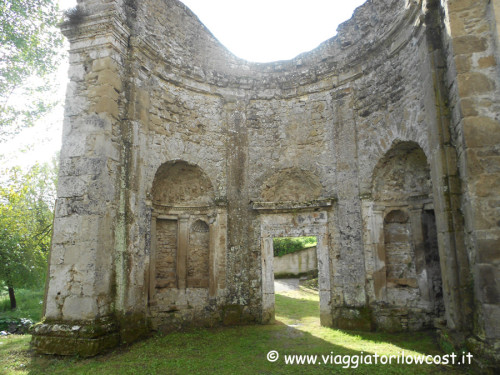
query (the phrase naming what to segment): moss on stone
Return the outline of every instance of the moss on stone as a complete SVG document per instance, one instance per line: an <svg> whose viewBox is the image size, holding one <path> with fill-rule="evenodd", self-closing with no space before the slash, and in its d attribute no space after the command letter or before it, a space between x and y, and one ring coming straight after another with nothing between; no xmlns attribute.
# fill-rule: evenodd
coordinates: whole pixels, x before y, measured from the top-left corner
<svg viewBox="0 0 500 375"><path fill-rule="evenodd" d="M226 325L235 325L242 324L243 322L243 306L239 305L225 305L222 310L223 310L223 324Z"/></svg>
<svg viewBox="0 0 500 375"><path fill-rule="evenodd" d="M118 325L114 318L108 317L93 321L75 321L67 322L47 320L34 326L32 330L32 346L38 353L47 354L70 355L78 355L82 357L90 357L106 351L120 344L120 336L118 330Z"/></svg>
<svg viewBox="0 0 500 375"><path fill-rule="evenodd" d="M350 308L344 308L336 309L334 314L333 325L334 328L343 329L365 331L372 331L374 327L372 319L372 311L370 307Z"/></svg>
<svg viewBox="0 0 500 375"><path fill-rule="evenodd" d="M148 336L152 330L150 321L146 318L144 314L140 313L131 313L117 316L117 320L120 328L120 344L129 344L140 339Z"/></svg>

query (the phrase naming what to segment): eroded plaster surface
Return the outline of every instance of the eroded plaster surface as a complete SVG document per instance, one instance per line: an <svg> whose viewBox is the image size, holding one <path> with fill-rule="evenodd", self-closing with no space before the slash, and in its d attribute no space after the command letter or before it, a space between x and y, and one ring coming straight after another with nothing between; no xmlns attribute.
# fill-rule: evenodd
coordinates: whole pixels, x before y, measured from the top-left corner
<svg viewBox="0 0 500 375"><path fill-rule="evenodd" d="M71 44L69 78L58 193L43 324L34 329L33 345L44 353L93 355L114 345L132 341L152 328L165 330L192 325L234 324L272 321L274 301L272 285L272 236L311 234L317 236L322 324L339 328L409 330L436 327L470 346L479 355L498 361L500 306L498 194L499 188L499 44L497 28L497 0L370 0L355 11L352 19L339 26L338 35L312 51L287 61L259 65L238 59L225 49L184 5L175 0L82 0L78 4L86 16L61 25Z"/></svg>

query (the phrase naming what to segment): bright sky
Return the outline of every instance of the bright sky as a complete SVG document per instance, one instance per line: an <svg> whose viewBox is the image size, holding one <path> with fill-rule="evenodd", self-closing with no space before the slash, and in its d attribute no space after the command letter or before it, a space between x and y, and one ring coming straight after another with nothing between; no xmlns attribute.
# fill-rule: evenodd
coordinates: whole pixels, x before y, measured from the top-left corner
<svg viewBox="0 0 500 375"><path fill-rule="evenodd" d="M237 56L252 61L263 62L290 59L301 53L314 49L322 42L334 36L338 25L351 17L354 9L367 0L253 0L249 1L235 0L181 0L193 11L214 35L224 45Z"/></svg>
<svg viewBox="0 0 500 375"><path fill-rule="evenodd" d="M350 18L354 9L366 0L254 0L249 1L237 0L182 0L200 19L221 43L237 56L250 61L263 62L290 59L301 53L314 49L322 42L335 35L338 24ZM0 145L0 166L12 165L28 166L35 163L49 161L60 150L63 118L63 106L66 86L68 65L65 61L53 78L60 84L55 95L60 99L60 104L34 127L25 130L11 141ZM76 0L59 0L60 8L67 9L76 6Z"/></svg>

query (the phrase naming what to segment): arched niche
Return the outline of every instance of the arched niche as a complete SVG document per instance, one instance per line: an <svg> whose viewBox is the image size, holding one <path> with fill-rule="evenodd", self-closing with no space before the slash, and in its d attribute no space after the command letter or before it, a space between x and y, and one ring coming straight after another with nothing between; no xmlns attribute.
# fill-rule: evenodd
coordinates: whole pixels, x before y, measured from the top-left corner
<svg viewBox="0 0 500 375"><path fill-rule="evenodd" d="M371 302L377 311L375 317L377 325L381 328L389 330L414 330L432 327L436 318L441 318L443 313L440 266L433 203L430 169L425 153L417 143L409 141L400 141L395 143L378 162L372 175L372 196L363 202L363 220L366 226L365 239L367 276L371 284Z"/></svg>
<svg viewBox="0 0 500 375"><path fill-rule="evenodd" d="M405 141L394 144L384 156L378 162L374 170L372 181L372 195L375 201L395 202L400 201L405 202L412 198L429 198L432 194L432 188L430 176L430 168L425 154L418 144L414 142Z"/></svg>
<svg viewBox="0 0 500 375"><path fill-rule="evenodd" d="M311 172L306 170L295 168L288 168L275 173L268 178L262 186L261 191L262 200L266 202L305 202L321 198L323 188L317 176Z"/></svg>
<svg viewBox="0 0 500 375"><path fill-rule="evenodd" d="M174 161L162 164L157 171L153 183L152 192L153 204L163 206L175 206L186 207L207 206L213 204L214 198L214 190L211 181L201 168L183 161Z"/></svg>
<svg viewBox="0 0 500 375"><path fill-rule="evenodd" d="M204 321L214 313L217 291L224 287L220 281L224 276L227 219L226 208L215 204L215 191L210 179L200 167L183 161L173 161L162 164L158 169L154 179L151 191L152 202L151 243L149 282L149 304L153 325L159 327L169 327L176 324L177 319ZM176 314L166 314L175 310Z"/></svg>

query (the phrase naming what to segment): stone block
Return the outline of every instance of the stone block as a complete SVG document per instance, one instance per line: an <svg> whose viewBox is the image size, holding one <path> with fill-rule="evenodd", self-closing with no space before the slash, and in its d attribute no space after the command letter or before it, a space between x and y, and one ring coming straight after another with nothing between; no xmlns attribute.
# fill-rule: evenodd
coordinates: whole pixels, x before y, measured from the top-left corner
<svg viewBox="0 0 500 375"><path fill-rule="evenodd" d="M89 89L89 97L96 98L106 97L111 99L115 101L118 99L119 95L115 88L110 85L97 85L99 86L94 86Z"/></svg>
<svg viewBox="0 0 500 375"><path fill-rule="evenodd" d="M456 36L466 35L467 33L465 29L464 21L462 15L458 13L451 13L450 15L449 13L449 17L450 23L449 21L450 34Z"/></svg>
<svg viewBox="0 0 500 375"><path fill-rule="evenodd" d="M369 307L361 308L356 308L340 307L334 309L333 316L332 327L340 329L356 330L367 331L371 331L374 327L372 319L372 311Z"/></svg>
<svg viewBox="0 0 500 375"><path fill-rule="evenodd" d="M448 8L450 13L453 13L466 10L474 7L478 5L478 3L483 2L484 2L484 0L480 0L479 2L476 0L454 0L456 1L451 1L447 2Z"/></svg>
<svg viewBox="0 0 500 375"><path fill-rule="evenodd" d="M96 318L97 308L96 301L94 297L72 295L65 298L62 310L62 315L63 319L68 320L87 320Z"/></svg>
<svg viewBox="0 0 500 375"><path fill-rule="evenodd" d="M88 98L88 97L76 93L72 95L73 100L66 102L65 109L65 115L69 117L70 116L77 116L83 113L87 112L90 104ZM68 86L68 91L73 85L71 82ZM72 122L70 129L73 128ZM70 121L74 121L71 118Z"/></svg>
<svg viewBox="0 0 500 375"><path fill-rule="evenodd" d="M65 141L62 147L60 156L61 160L68 158L77 157L85 155L85 135L80 133L80 134L74 132L71 137L66 137Z"/></svg>
<svg viewBox="0 0 500 375"><path fill-rule="evenodd" d="M499 226L499 219L500 209L496 208L490 209L484 199L479 200L474 205L470 204L466 205L464 209L464 213L466 214L466 223L468 228L474 228L474 230L491 230L491 229Z"/></svg>
<svg viewBox="0 0 500 375"><path fill-rule="evenodd" d="M500 265L500 238L493 239L477 239L477 248L476 252L477 256L477 263L486 263L493 264Z"/></svg>
<svg viewBox="0 0 500 375"><path fill-rule="evenodd" d="M90 110L99 114L104 113L102 114L107 114L115 118L116 119L118 119L119 115L119 109L118 102L108 97L100 97L94 105L92 105Z"/></svg>
<svg viewBox="0 0 500 375"><path fill-rule="evenodd" d="M473 184L474 188L474 193L479 197L493 197L498 196L498 191L500 191L500 175L482 174L476 179L475 179Z"/></svg>
<svg viewBox="0 0 500 375"><path fill-rule="evenodd" d="M453 46L453 51L455 55L467 54L471 54L477 52L482 52L486 50L488 46L486 39L479 37L475 35L466 35L464 36L457 37L452 40Z"/></svg>
<svg viewBox="0 0 500 375"><path fill-rule="evenodd" d="M54 220L54 228L55 232L52 239L53 243L58 244L74 243L82 240L87 241L92 238L95 239L95 235L99 227L99 215L73 215L71 216L61 218L57 217Z"/></svg>
<svg viewBox="0 0 500 375"><path fill-rule="evenodd" d="M500 143L500 122L488 117L483 117L478 116L474 117L469 117L465 118L463 123L465 143L468 147L483 147L496 145Z"/></svg>
<svg viewBox="0 0 500 375"><path fill-rule="evenodd" d="M493 67L497 65L496 60L494 56L490 55L490 56L483 57L478 60L478 67L482 69Z"/></svg>
<svg viewBox="0 0 500 375"><path fill-rule="evenodd" d="M397 316L384 315L377 313L375 317L375 321L376 329L379 330L389 332L400 332L405 330L401 322L401 318Z"/></svg>
<svg viewBox="0 0 500 375"><path fill-rule="evenodd" d="M482 160L477 154L477 149L473 148L470 148L466 150L466 166L467 176L474 177L479 175L485 172Z"/></svg>
<svg viewBox="0 0 500 375"><path fill-rule="evenodd" d="M122 81L118 72L111 70L106 70L99 72L97 82L98 85L108 85L110 86L119 92L122 91L123 87Z"/></svg>
<svg viewBox="0 0 500 375"><path fill-rule="evenodd" d="M95 241L86 241L84 242L80 242L76 244L71 244L65 245L64 258L64 263L69 265L73 265L80 269L85 269L90 264L94 263L95 259L94 257L95 251Z"/></svg>
<svg viewBox="0 0 500 375"><path fill-rule="evenodd" d="M485 304L483 308L484 329L487 340L494 340L498 341L500 338L500 324L497 323L500 322L500 304Z"/></svg>
<svg viewBox="0 0 500 375"><path fill-rule="evenodd" d="M79 82L80 81L84 81L85 77L85 70L83 66L81 65L71 65L69 68L69 73L68 71L69 78L71 81L75 81Z"/></svg>
<svg viewBox="0 0 500 375"><path fill-rule="evenodd" d="M63 198L79 197L84 195L86 191L86 188L88 184L89 176L69 176L67 177L60 177L58 183L58 197Z"/></svg>
<svg viewBox="0 0 500 375"><path fill-rule="evenodd" d="M488 264L477 264L475 272L476 286L478 290L478 297L481 302L488 304L500 304L500 271L499 267L494 265Z"/></svg>
<svg viewBox="0 0 500 375"><path fill-rule="evenodd" d="M493 91L496 87L495 82L485 75L481 73L473 72L475 73L466 73L457 75L457 80L459 95L463 98L470 97L475 95L479 95Z"/></svg>
<svg viewBox="0 0 500 375"><path fill-rule="evenodd" d="M461 100L460 104L460 108L462 112L462 117L477 116L479 115L477 108L478 106L476 102L475 98L465 98Z"/></svg>
<svg viewBox="0 0 500 375"><path fill-rule="evenodd" d="M103 70L115 70L117 67L117 63L109 56L106 57L94 60L92 64L92 71L97 72L99 72Z"/></svg>
<svg viewBox="0 0 500 375"><path fill-rule="evenodd" d="M101 320L86 322L69 322L65 324L57 320L50 320L46 322L37 324L33 329L32 344L36 351L43 354L76 355L83 357L90 357L106 351L118 345L120 340L116 325L108 320Z"/></svg>
<svg viewBox="0 0 500 375"><path fill-rule="evenodd" d="M471 69L471 57L466 55L455 56L455 62L457 73L461 74L462 73L468 73Z"/></svg>

